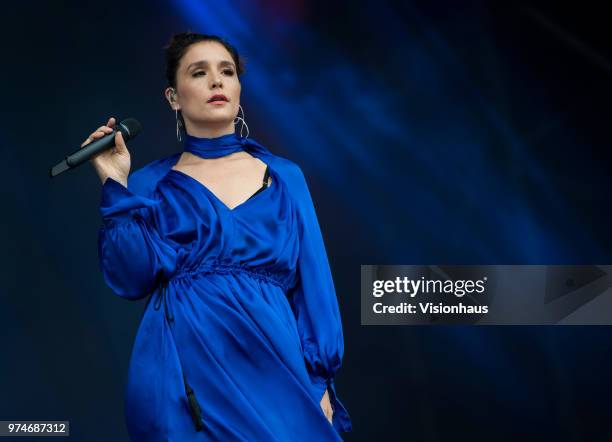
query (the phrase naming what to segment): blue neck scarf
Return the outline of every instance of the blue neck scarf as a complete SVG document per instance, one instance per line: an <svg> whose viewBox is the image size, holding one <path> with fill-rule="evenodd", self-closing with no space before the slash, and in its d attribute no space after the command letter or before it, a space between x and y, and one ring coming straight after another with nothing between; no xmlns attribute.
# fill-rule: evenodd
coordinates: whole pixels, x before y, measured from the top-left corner
<svg viewBox="0 0 612 442"><path fill-rule="evenodd" d="M216 137L211 138L203 137L196 137L185 133L185 139L183 145L184 151L186 151L203 158L216 158L228 155L237 151L245 150L245 146L248 142L246 137L242 138L235 133L231 133Z"/></svg>

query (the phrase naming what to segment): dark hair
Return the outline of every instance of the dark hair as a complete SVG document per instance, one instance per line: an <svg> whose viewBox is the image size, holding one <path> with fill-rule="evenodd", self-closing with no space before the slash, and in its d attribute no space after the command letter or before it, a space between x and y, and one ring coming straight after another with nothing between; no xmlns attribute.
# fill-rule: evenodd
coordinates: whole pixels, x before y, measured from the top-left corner
<svg viewBox="0 0 612 442"><path fill-rule="evenodd" d="M237 49L224 39L216 35L208 34L201 34L188 31L172 35L168 43L164 46L166 63L166 75L168 86L176 88L176 75L181 58L182 58L191 44L203 41L215 41L223 45L231 55L236 66L237 74L240 77L245 71L244 60L238 53Z"/></svg>

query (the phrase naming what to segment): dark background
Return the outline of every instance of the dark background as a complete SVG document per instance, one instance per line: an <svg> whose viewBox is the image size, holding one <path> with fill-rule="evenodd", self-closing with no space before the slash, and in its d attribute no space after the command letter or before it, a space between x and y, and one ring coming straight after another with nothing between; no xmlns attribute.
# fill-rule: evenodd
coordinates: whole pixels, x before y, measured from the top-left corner
<svg viewBox="0 0 612 442"><path fill-rule="evenodd" d="M17 2L3 8L1 27L2 55L2 200L0 317L3 355L0 371L0 420L70 420L73 441L128 441L122 408L129 355L144 303L117 298L104 283L97 262L96 236L101 220L98 212L100 181L89 163L50 180L48 169L78 147L88 134L111 117L140 119L145 131L130 144L134 170L177 150L173 113L162 96L165 83L162 47L173 33L188 30L223 35L248 59L241 101L251 136L277 154L299 163L307 176L325 238L340 303L345 335L345 363L337 375L337 392L351 415L354 432L342 435L349 441L546 440L569 441L612 441L612 360L610 327L424 327L360 326L359 273L361 264L611 264L610 143L612 43L609 19L602 3L517 2L295 1L202 2L153 0L121 3Z"/></svg>

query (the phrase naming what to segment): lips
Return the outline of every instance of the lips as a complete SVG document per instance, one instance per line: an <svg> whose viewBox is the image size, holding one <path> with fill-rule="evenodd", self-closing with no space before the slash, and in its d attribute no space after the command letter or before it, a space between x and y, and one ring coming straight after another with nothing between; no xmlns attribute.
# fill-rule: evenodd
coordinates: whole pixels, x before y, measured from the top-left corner
<svg viewBox="0 0 612 442"><path fill-rule="evenodd" d="M215 101L229 101L225 95L221 94L214 94L207 102L209 103Z"/></svg>

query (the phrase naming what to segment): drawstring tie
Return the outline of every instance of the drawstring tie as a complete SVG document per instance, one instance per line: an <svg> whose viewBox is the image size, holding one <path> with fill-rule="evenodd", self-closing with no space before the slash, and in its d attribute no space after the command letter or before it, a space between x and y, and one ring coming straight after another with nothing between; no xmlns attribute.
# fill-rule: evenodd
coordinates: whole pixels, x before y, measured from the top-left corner
<svg viewBox="0 0 612 442"><path fill-rule="evenodd" d="M201 408L198 402L194 391L188 382L179 355L179 362L181 365L181 369L183 377L185 391L187 396L191 416L195 426L196 431L200 431L203 427L202 423ZM174 339L173 331L174 317L171 313L167 303L167 299L168 281L162 281L160 285L159 293L155 301L154 308L158 312L163 302L165 317L169 324L171 333ZM177 346L177 356L179 354ZM176 339L175 341L175 347L176 345Z"/></svg>

